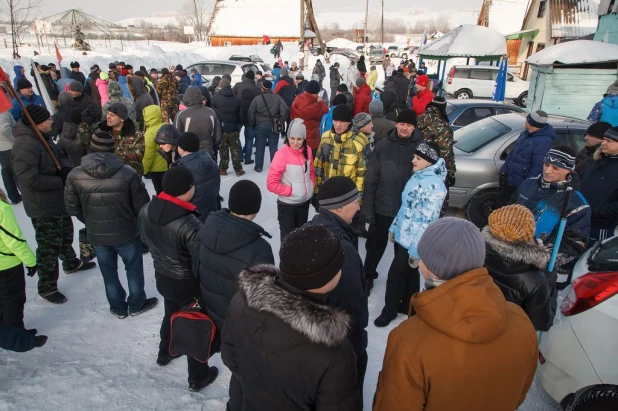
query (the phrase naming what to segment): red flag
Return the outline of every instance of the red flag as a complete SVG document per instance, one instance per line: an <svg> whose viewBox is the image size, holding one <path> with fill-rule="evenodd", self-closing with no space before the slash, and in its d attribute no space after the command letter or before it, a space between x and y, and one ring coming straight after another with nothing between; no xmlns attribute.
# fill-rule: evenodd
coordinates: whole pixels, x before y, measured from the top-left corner
<svg viewBox="0 0 618 411"><path fill-rule="evenodd" d="M0 66L0 81L9 81L9 77L8 76Z"/></svg>
<svg viewBox="0 0 618 411"><path fill-rule="evenodd" d="M61 65L62 57L59 51L58 45L59 44L55 43L55 47L56 55L59 66Z"/></svg>

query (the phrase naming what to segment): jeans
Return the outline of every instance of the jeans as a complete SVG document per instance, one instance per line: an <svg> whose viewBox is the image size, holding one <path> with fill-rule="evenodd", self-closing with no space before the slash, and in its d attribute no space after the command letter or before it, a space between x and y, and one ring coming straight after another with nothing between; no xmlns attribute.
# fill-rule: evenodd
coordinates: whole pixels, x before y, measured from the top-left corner
<svg viewBox="0 0 618 411"><path fill-rule="evenodd" d="M127 310L130 312L138 312L143 306L146 299L146 295L144 289L144 279L142 253L142 244L140 238L136 238L122 245L114 246L93 246L95 251L105 286L106 295L112 312L119 315L127 315ZM129 296L127 300L126 293L118 277L118 255L122 259L126 272L129 291Z"/></svg>
<svg viewBox="0 0 618 411"><path fill-rule="evenodd" d="M4 151L0 151L0 165L2 169L1 172L2 178L8 197L11 202L15 203L21 200L21 196L18 190L19 183L18 182L17 177L14 171L11 156L11 150Z"/></svg>
<svg viewBox="0 0 618 411"><path fill-rule="evenodd" d="M271 162L277 150L279 135L274 133L271 125L257 125L255 128L255 142L256 148L255 169L263 170L265 149L266 145L268 144L270 156Z"/></svg>
<svg viewBox="0 0 618 411"><path fill-rule="evenodd" d="M380 314L392 319L397 317L398 312L408 312L411 298L413 294L419 291L420 287L420 274L418 268L413 268L408 264L409 257L408 250L395 242L395 255L388 273L385 295L385 306Z"/></svg>
<svg viewBox="0 0 618 411"><path fill-rule="evenodd" d="M244 161L247 162L251 161L252 156L253 152L254 138L254 131L255 131L253 126L245 125L244 128L244 136L245 140L244 153Z"/></svg>

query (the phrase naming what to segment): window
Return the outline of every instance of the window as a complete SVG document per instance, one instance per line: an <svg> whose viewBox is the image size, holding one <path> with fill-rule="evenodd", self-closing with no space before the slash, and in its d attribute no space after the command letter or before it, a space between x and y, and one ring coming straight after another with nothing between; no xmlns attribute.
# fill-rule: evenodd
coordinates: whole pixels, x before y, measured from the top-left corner
<svg viewBox="0 0 618 411"><path fill-rule="evenodd" d="M202 64L201 69L201 74L207 76L220 76L224 73L220 64L204 63L206 64Z"/></svg>
<svg viewBox="0 0 618 411"><path fill-rule="evenodd" d="M544 49L545 48L545 44L541 43L537 44L536 52L538 52Z"/></svg>
<svg viewBox="0 0 618 411"><path fill-rule="evenodd" d="M258 71L259 71L259 69L256 65L250 64L251 65L246 65L242 66L242 68L243 74L248 72L249 71L253 71L254 73Z"/></svg>
<svg viewBox="0 0 618 411"><path fill-rule="evenodd" d="M451 116L449 115L453 113L453 112L457 110L457 106L447 101L447 105L446 110L447 116Z"/></svg>
<svg viewBox="0 0 618 411"><path fill-rule="evenodd" d="M562 145L567 145L577 151L581 150L584 147L585 143L584 139L586 134L585 130L581 129L570 128L566 128L556 129L556 138L553 144L554 147Z"/></svg>
<svg viewBox="0 0 618 411"><path fill-rule="evenodd" d="M491 80L491 75L489 70L472 70L470 75L470 79L485 80Z"/></svg>
<svg viewBox="0 0 618 411"><path fill-rule="evenodd" d="M455 121L453 124L454 125L462 127L476 122L486 117L493 115L491 108L487 107L470 107L463 112Z"/></svg>
<svg viewBox="0 0 618 411"><path fill-rule="evenodd" d="M520 109L511 107L499 107L495 109L496 111L496 115L504 114L517 113L522 113L522 111Z"/></svg>
<svg viewBox="0 0 618 411"><path fill-rule="evenodd" d="M539 4L539 9L538 11L537 18L543 18L545 14L547 3L547 1L545 0L541 0Z"/></svg>
<svg viewBox="0 0 618 411"><path fill-rule="evenodd" d="M461 78L468 79L470 76L471 69L463 69L457 68L455 72L454 78Z"/></svg>
<svg viewBox="0 0 618 411"><path fill-rule="evenodd" d="M596 271L615 271L618 260L617 258L618 254L618 237L613 237L613 238L598 246L593 247L592 251L588 260L589 266L590 269Z"/></svg>
<svg viewBox="0 0 618 411"><path fill-rule="evenodd" d="M222 64L221 67L223 74L229 74L231 75L234 71L236 67L235 65L227 64Z"/></svg>
<svg viewBox="0 0 618 411"><path fill-rule="evenodd" d="M488 144L511 131L512 129L501 123L491 118L486 118L454 132L454 139L456 142L455 147L467 153L471 153L477 151Z"/></svg>
<svg viewBox="0 0 618 411"><path fill-rule="evenodd" d="M514 82L514 76L512 74L508 73L507 74L507 81L512 82Z"/></svg>
<svg viewBox="0 0 618 411"><path fill-rule="evenodd" d="M491 80L494 81L497 79L498 71L496 70L490 70L490 72Z"/></svg>

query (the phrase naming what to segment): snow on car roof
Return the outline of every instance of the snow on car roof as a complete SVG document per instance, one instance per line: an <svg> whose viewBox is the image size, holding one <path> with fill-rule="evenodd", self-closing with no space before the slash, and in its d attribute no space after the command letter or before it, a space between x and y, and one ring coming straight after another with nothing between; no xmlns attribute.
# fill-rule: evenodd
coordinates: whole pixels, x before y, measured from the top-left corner
<svg viewBox="0 0 618 411"><path fill-rule="evenodd" d="M618 62L618 45L598 41L586 40L577 40L563 43L548 47L541 51L534 54L527 59L527 63L532 65L543 66L564 65L587 64Z"/></svg>
<svg viewBox="0 0 618 411"><path fill-rule="evenodd" d="M481 26L467 24L459 26L439 39L421 48L421 57L430 59L435 56L444 59L456 57L473 57L477 59L495 60L501 56L506 54L506 39L502 34L495 30Z"/></svg>
<svg viewBox="0 0 618 411"><path fill-rule="evenodd" d="M210 35L215 36L246 37L260 37L267 34L273 42L279 37L299 37L299 25L300 5L299 1L255 0L231 0L222 2L215 18ZM245 21L249 24L241 24Z"/></svg>

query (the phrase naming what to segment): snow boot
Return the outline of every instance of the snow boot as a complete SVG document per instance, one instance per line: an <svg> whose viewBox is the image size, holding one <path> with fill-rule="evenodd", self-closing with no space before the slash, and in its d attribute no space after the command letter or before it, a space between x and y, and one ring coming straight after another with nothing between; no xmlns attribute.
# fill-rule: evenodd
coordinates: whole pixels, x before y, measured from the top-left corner
<svg viewBox="0 0 618 411"><path fill-rule="evenodd" d="M136 316L145 312L153 308L157 305L158 300L156 297L152 297L147 299L141 309L135 312L130 312L131 317L132 316Z"/></svg>
<svg viewBox="0 0 618 411"><path fill-rule="evenodd" d="M79 264L75 269L71 270L65 270L65 273L68 274L76 273L76 272L88 270L96 267L96 263L91 261L87 262L85 262L81 260L79 260Z"/></svg>
<svg viewBox="0 0 618 411"><path fill-rule="evenodd" d="M26 330L31 334L31 335L36 336L36 335L38 332L39 331L35 328L31 329Z"/></svg>
<svg viewBox="0 0 618 411"><path fill-rule="evenodd" d="M218 367L212 366L209 370L208 376L205 380L199 381L193 381L189 383L189 391L194 392L198 392L200 391L209 385L215 380L218 375Z"/></svg>
<svg viewBox="0 0 618 411"><path fill-rule="evenodd" d="M66 302L67 300L65 296L64 296L61 292L57 291L53 293L45 296L41 296L41 297L50 302L54 304L62 304Z"/></svg>
<svg viewBox="0 0 618 411"><path fill-rule="evenodd" d="M374 325L377 327L385 327L389 325L395 318L395 317L390 318L384 315L380 315L374 322Z"/></svg>
<svg viewBox="0 0 618 411"><path fill-rule="evenodd" d="M44 335L40 335L35 337L36 340L35 347L40 347L44 346L48 339L48 337Z"/></svg>

